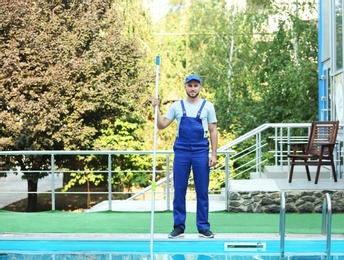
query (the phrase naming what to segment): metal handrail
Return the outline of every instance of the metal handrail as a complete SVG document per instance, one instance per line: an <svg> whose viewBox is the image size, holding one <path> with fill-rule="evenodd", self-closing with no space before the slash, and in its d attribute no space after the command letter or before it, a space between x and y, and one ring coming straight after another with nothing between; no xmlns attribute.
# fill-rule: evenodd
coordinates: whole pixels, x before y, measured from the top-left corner
<svg viewBox="0 0 344 260"><path fill-rule="evenodd" d="M326 253L328 257L330 256L331 242L331 236L332 216L332 206L331 199L329 193L326 193L325 196L323 205L322 210L322 235L323 235L327 234Z"/></svg>
<svg viewBox="0 0 344 260"><path fill-rule="evenodd" d="M285 238L285 229L286 211L286 205L285 192L283 192L281 193L280 204L280 223L279 227L280 241L280 252L282 258L284 256Z"/></svg>
<svg viewBox="0 0 344 260"><path fill-rule="evenodd" d="M82 150L64 151L60 150L30 151L25 151L0 151L0 156L17 155L50 155L51 158L50 163L51 163L49 171L43 171L51 174L51 191L47 192L43 192L39 191L31 192L27 191L23 192L1 191L0 190L0 194L5 194L9 193L14 194L29 194L34 193L32 194L46 193L51 194L51 210L55 210L55 198L57 194L65 193L66 194L108 194L108 210L112 211L112 194L121 194L124 192L116 192L112 190L112 185L111 181L113 173L117 171L112 168L111 159L113 155L119 155L123 154L130 155L153 155L153 151L137 151L139 150L131 151L98 151ZM65 171L63 170L59 170L55 168L55 159L57 155L107 155L108 159L108 163L106 171L93 170L93 172L97 172L108 173L108 192L60 192L56 191L55 186L55 174L62 173ZM229 155L233 153L233 151L228 150L226 151L218 151L218 154L224 154L226 157L224 170L226 178L229 178L230 173L229 160ZM166 159L166 178L157 184L161 184L165 183L169 185L171 175L169 172L169 161L170 160ZM156 154L161 155L170 155L174 153L173 151L164 151L156 151ZM135 197L142 195L146 192L151 191L152 187L150 186L145 189L144 192L139 192L133 195ZM169 193L170 191L168 186L165 199L169 206L170 195ZM5 171L0 171L1 172L7 173L11 171L3 170ZM23 170L25 171L17 170L20 172L30 172ZM71 172L70 169L65 172ZM37 171L29 171L32 172L39 172ZM228 189L227 185L225 188ZM228 185L228 182L225 183Z"/></svg>
<svg viewBox="0 0 344 260"><path fill-rule="evenodd" d="M260 133L272 127L270 126L275 124L264 124L260 126L241 136L232 141L225 145L220 148L219 150L225 150L229 149L238 144L252 137L256 136L257 133Z"/></svg>
<svg viewBox="0 0 344 260"><path fill-rule="evenodd" d="M220 148L219 147L219 151L230 149L250 139L255 138L255 145L252 145L252 147L256 147L256 163L254 164L257 168L257 172L261 173L261 168L263 160L261 150L265 145L261 143L263 141L261 135L266 131L273 129L275 130L275 133L268 137L273 139L274 143L274 147L269 153L273 152L273 157L275 158L275 162L274 166L280 166L282 170L283 166L290 168L290 163L287 157L287 154L290 153L290 146L285 147L286 144L290 143L293 138L291 133L291 129L295 129L310 128L311 123L268 123L260 126L233 140ZM337 139L337 144L339 144L335 146L335 152L334 152L337 172L339 179L344 177L342 161L340 157L342 156L340 152L344 144L344 125L340 123ZM295 136L298 138L304 138L308 140L308 136ZM230 159L235 162L235 155ZM236 172L238 170L233 168L232 172ZM246 154L247 155L251 153L249 150Z"/></svg>
<svg viewBox="0 0 344 260"><path fill-rule="evenodd" d="M285 156L288 151L282 150L286 140L290 143L291 137L291 128L310 128L310 123L274 123L272 124L264 124L258 127L223 146L218 149L218 154L226 154L226 165L221 167L219 166L214 170L223 170L226 174L224 181L217 184L218 187L222 187L224 182L226 189L228 186L228 179L238 177L256 167L256 172L258 172L261 179L262 173L262 166L266 165L267 160L263 158L262 149L267 144L262 144L262 140L261 136L264 131L275 129L275 134L273 136L275 150L269 152L269 153L273 152L275 160L275 166L280 166L282 169L286 164L289 168L289 163ZM153 154L153 151L35 151L35 155L44 155L51 154L52 158L57 155L65 154L66 155L84 155L88 154L101 155L108 155L109 159L107 164L110 164L110 159L112 155L127 154L147 154L145 155ZM340 125L340 130L337 139L340 145L336 146L335 159L339 179L343 177L342 167L341 162L344 161L340 159L341 155L340 152L343 146L344 136L343 125ZM245 165L245 169L229 167L229 155L231 155L231 161L232 163L244 156L252 155L255 151L255 160L249 160L250 165ZM232 156L233 152L230 149L239 144L251 138L255 138L255 145L252 145L248 150L244 150L244 155L238 153L236 156ZM0 155L15 155L19 154L26 155L30 155L34 151L0 151ZM163 150L155 152L159 155L168 155L173 154L173 151L164 151ZM112 174L111 167L103 172L108 172L109 177ZM52 175L59 173L59 169L55 169L52 171ZM164 183L168 185L170 178L167 178ZM114 193L116 192L109 191L109 202L110 200L110 192ZM166 169L170 169L169 165ZM151 190L147 187L147 191ZM110 182L108 187L111 187ZM54 186L52 182L52 189ZM229 176L235 174L235 176ZM170 176L168 173L166 176Z"/></svg>
<svg viewBox="0 0 344 260"><path fill-rule="evenodd" d="M132 196L126 199L128 201L133 200L145 193L152 190L152 185L149 185L149 186L138 192L137 192ZM160 186L158 185L165 183L169 183L169 180L173 178L173 174L167 174L167 177L165 177L161 179L157 182L156 181L156 186Z"/></svg>

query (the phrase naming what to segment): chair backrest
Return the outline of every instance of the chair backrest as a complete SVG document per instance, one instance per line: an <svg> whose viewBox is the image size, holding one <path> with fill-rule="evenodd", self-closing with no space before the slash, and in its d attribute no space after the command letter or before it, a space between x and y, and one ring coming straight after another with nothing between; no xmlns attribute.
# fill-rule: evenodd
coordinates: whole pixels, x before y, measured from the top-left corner
<svg viewBox="0 0 344 260"><path fill-rule="evenodd" d="M320 148L321 144L334 144L336 141L338 130L339 125L339 121L314 121L312 123L307 148L307 154L319 155L320 153ZM324 150L324 155L328 155L330 151L329 152L329 148Z"/></svg>

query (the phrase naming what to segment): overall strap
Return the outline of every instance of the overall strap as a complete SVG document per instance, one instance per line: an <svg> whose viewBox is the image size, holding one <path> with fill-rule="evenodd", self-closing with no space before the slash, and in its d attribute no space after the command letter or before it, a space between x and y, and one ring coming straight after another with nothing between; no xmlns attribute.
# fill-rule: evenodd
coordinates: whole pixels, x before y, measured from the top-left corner
<svg viewBox="0 0 344 260"><path fill-rule="evenodd" d="M204 100L197 114L197 118L200 118L201 113L204 106L205 106L206 100Z"/></svg>
<svg viewBox="0 0 344 260"><path fill-rule="evenodd" d="M205 105L206 101L207 100L203 100L203 102L197 114L197 118L200 118L201 113ZM181 103L183 114L183 116L186 116L186 111L185 106L183 100L180 101Z"/></svg>
<svg viewBox="0 0 344 260"><path fill-rule="evenodd" d="M186 112L183 100L180 101L181 103L183 115L184 116L186 116Z"/></svg>

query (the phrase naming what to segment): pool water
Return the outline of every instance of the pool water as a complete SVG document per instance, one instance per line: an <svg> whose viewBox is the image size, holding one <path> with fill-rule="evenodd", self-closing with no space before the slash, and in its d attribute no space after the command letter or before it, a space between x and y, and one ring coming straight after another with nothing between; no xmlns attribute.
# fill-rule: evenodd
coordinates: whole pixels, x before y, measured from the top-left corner
<svg viewBox="0 0 344 260"><path fill-rule="evenodd" d="M10 260L14 259L23 260L39 259L70 260L80 259L105 260L139 260L144 259L165 260L169 259L182 260L232 259L236 260L257 259L267 260L288 259L292 260L311 259L326 259L326 240L285 240L285 246L284 255L280 254L280 240L236 240L232 239L226 240L197 240L193 241L180 239L176 240L167 240L165 239L154 241L153 248L153 255L150 254L150 241L144 240L63 240L56 239L38 240L20 240L12 239L10 240L0 240L0 260ZM344 239L338 239L331 242L331 260L344 260Z"/></svg>
<svg viewBox="0 0 344 260"><path fill-rule="evenodd" d="M280 255L266 254L218 254L170 254L154 254L153 258L151 258L150 254L124 254L108 253L99 254L78 252L80 253L52 253L38 254L30 253L20 254L12 253L0 255L0 260L52 260L50 259L59 260L152 260L150 259L159 260L165 260L169 259L176 260L225 260L229 259L234 260L250 260L254 259L259 260L322 260L327 259L326 256L318 254L292 255L286 255L282 258ZM332 255L328 260L343 260L344 256L342 255Z"/></svg>

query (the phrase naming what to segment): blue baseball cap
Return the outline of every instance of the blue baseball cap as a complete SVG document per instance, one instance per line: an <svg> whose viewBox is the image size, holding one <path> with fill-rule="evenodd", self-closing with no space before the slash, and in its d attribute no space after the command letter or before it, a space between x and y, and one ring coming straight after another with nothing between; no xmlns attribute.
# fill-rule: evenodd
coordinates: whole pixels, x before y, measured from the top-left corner
<svg viewBox="0 0 344 260"><path fill-rule="evenodd" d="M197 81L201 84L202 84L201 80L199 76L195 74L193 74L191 75L187 77L186 76L185 83L186 84L193 80Z"/></svg>

